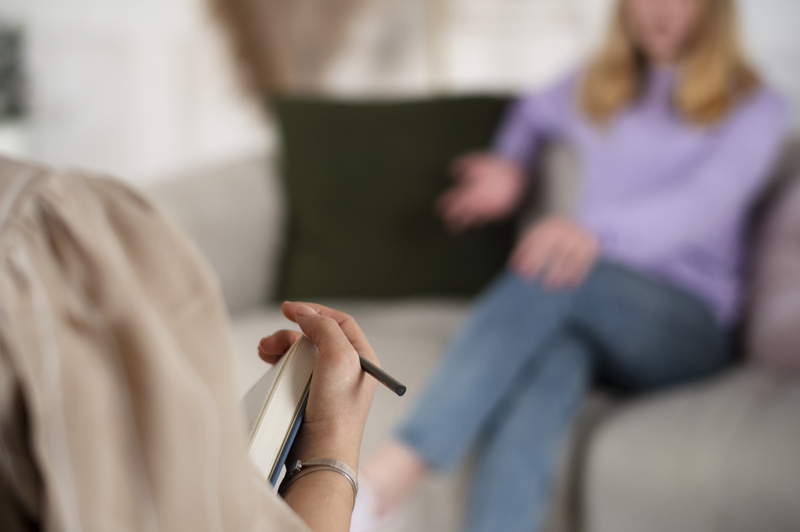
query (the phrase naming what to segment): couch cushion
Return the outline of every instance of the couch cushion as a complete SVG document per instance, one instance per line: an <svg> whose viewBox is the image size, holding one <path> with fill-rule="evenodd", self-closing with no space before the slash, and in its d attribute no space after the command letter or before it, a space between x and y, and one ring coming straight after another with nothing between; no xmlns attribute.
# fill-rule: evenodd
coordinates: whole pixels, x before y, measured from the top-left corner
<svg viewBox="0 0 800 532"><path fill-rule="evenodd" d="M281 132L284 155L284 176L289 198L289 230L283 272L278 291L279 299L302 299L326 297L382 297L473 294L502 267L512 244L513 232L511 223L472 231L457 237L447 234L433 212L434 199L450 184L446 169L454 156L487 146L509 100L497 97L459 97L399 102L349 102L285 98L274 101Z"/></svg>
<svg viewBox="0 0 800 532"><path fill-rule="evenodd" d="M764 369L749 368L736 370L715 379L652 396L619 410L597 428L589 449L583 498L586 530L597 532L673 531L677 530L742 532L756 530L763 532L800 530L800 414L800 379L782 376Z"/></svg>

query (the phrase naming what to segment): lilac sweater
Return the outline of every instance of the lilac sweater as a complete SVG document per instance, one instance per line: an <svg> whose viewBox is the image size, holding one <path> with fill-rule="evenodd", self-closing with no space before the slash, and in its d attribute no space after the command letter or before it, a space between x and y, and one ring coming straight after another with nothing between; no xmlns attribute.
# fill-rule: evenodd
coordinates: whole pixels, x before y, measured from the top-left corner
<svg viewBox="0 0 800 532"><path fill-rule="evenodd" d="M676 76L671 70L654 70L648 76L644 97L616 117L609 127L600 129L588 122L576 107L576 74L544 92L525 96L511 108L496 137L493 151L530 168L544 140L564 141L576 151L582 168L581 185L574 217L599 238L603 256L662 279L703 299L723 324L736 318L741 291L740 268L742 252L742 234L748 208L768 178L784 137L787 112L782 100L769 88L761 88L714 127L693 126L677 115L670 102Z"/></svg>

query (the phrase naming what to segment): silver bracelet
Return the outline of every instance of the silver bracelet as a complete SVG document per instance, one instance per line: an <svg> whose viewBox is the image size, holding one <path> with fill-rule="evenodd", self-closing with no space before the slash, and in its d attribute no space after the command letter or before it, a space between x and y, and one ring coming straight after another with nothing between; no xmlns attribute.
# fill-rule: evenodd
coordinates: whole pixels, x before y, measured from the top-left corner
<svg viewBox="0 0 800 532"><path fill-rule="evenodd" d="M352 486L354 498L354 505L358 490L358 484L356 472L342 461L330 458L315 458L304 461L296 460L289 468L287 474L280 487L279 494L283 495L290 485L303 476L319 471L335 471L345 476Z"/></svg>

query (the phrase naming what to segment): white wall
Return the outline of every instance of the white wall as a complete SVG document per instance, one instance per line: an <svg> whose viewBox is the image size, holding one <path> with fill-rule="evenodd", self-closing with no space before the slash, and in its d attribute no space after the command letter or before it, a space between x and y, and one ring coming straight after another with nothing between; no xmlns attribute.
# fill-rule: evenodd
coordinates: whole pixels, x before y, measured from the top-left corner
<svg viewBox="0 0 800 532"><path fill-rule="evenodd" d="M331 87L336 91L352 94L379 92L424 92L430 89L461 92L478 90L517 91L546 84L578 62L604 33L608 14L615 0L372 0L355 25L350 45L331 73ZM753 59L765 75L791 102L795 127L800 128L800 0L739 0L743 36ZM418 46L408 43L391 46L403 30L412 39L427 40L427 45ZM435 25L434 37L418 29Z"/></svg>
<svg viewBox="0 0 800 532"><path fill-rule="evenodd" d="M509 92L542 85L562 73L581 58L602 32L611 0L371 0L354 21L347 47L331 69L328 81L332 91L349 95L478 91Z"/></svg>
<svg viewBox="0 0 800 532"><path fill-rule="evenodd" d="M794 131L800 131L800 0L740 0L742 27L747 49L765 77L788 99L792 107Z"/></svg>
<svg viewBox="0 0 800 532"><path fill-rule="evenodd" d="M180 170L214 164L271 148L273 136L256 99L239 88L225 40L206 12L204 0L0 0L0 20L15 21L27 30L28 66L33 94L30 127L30 155L43 162L109 172L137 182L151 181ZM329 72L328 84L333 94L417 94L435 91L517 91L547 83L578 61L602 32L610 0L371 0L357 17L344 50ZM769 79L792 101L795 125L800 126L800 0L740 0L745 37L755 58Z"/></svg>
<svg viewBox="0 0 800 532"><path fill-rule="evenodd" d="M450 0L449 5L452 15L446 52L449 59L447 78L450 86L457 89L477 89L516 90L541 86L579 62L603 31L610 2L605 0Z"/></svg>
<svg viewBox="0 0 800 532"><path fill-rule="evenodd" d="M47 163L62 166L78 166L111 173L136 181L151 180L180 169L212 163L265 149L270 135L261 118L257 102L238 88L224 40L203 9L203 0L0 0L0 14L23 25L26 32L29 76L32 93L31 136L31 156Z"/></svg>

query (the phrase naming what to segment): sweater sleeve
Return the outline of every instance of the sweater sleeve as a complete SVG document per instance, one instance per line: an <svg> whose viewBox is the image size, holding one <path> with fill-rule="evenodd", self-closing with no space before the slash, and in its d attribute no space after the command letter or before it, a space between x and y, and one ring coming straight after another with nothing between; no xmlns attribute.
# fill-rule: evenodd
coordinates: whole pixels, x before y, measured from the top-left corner
<svg viewBox="0 0 800 532"><path fill-rule="evenodd" d="M783 141L786 128L786 107L778 95L764 88L714 132L713 147L682 179L644 199L640 198L629 203L612 205L600 212L592 213L592 225L607 248L621 252L640 264L651 263L669 258L679 251L705 247L718 236L726 233L742 221L748 207L769 176ZM631 227L649 228L649 231L629 231ZM644 238L657 233L658 238Z"/></svg>
<svg viewBox="0 0 800 532"><path fill-rule="evenodd" d="M511 105L493 141L493 152L518 164L526 169L530 169L534 163L542 144L547 138L559 136L564 130L574 109L573 100L576 74L572 74L544 91L525 95Z"/></svg>

